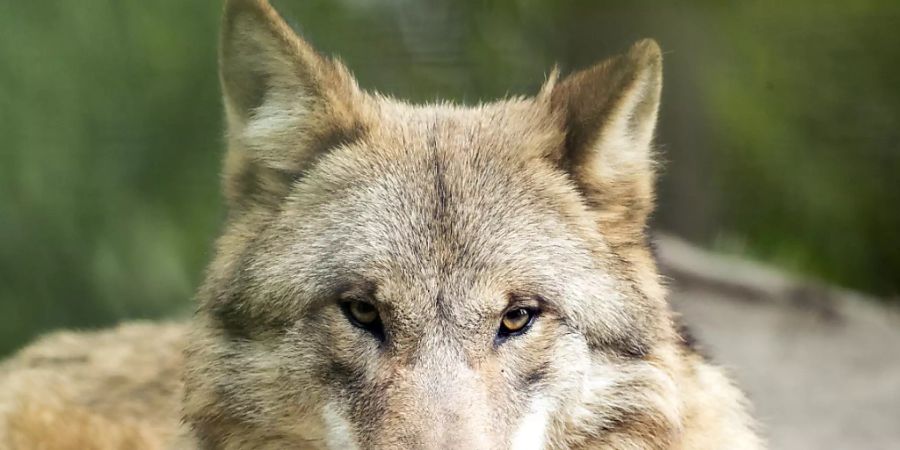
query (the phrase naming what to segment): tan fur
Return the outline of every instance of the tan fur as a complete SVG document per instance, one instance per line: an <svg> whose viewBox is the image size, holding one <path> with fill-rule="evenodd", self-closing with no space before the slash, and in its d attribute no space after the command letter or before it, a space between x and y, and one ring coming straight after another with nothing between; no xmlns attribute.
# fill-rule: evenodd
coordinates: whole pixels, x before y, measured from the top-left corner
<svg viewBox="0 0 900 450"><path fill-rule="evenodd" d="M181 353L185 326L176 324L131 323L108 331L85 333L61 332L46 337L28 347L0 366L0 448L14 450L100 450L123 449L153 450L166 448L178 433L179 424L178 407L181 395L180 373L183 366Z"/></svg>
<svg viewBox="0 0 900 450"><path fill-rule="evenodd" d="M221 72L229 130L224 182L230 213L202 288L183 363L175 354L180 328L131 328L37 344L9 362L4 376L6 425L0 437L23 449L42 441L46 448L157 448L161 447L219 449L345 448L760 449L742 395L723 374L686 346L676 329L643 232L653 205L653 137L661 85L662 55L655 41L640 41L624 54L559 80L555 73L538 95L468 107L446 104L418 106L364 92L340 63L317 55L263 0L232 0L227 3L222 37ZM505 338L496 331L505 310L523 306L540 312L525 334ZM377 307L384 328L365 330L351 323L340 308L347 301L365 301ZM37 352L82 354L86 361L62 361L59 367L23 383ZM188 431L176 442L176 376L183 369L183 415Z"/></svg>

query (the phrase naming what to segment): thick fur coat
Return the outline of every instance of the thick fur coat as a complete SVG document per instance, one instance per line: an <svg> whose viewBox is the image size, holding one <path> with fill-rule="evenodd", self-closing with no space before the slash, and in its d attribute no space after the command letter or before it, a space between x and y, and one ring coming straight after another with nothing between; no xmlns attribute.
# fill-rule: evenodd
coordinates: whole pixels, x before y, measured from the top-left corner
<svg viewBox="0 0 900 450"><path fill-rule="evenodd" d="M466 107L449 104L413 105L361 90L341 63L321 56L295 34L265 0L229 0L225 12L220 59L228 132L224 180L229 216L198 298L198 311L189 325L128 325L104 333L54 335L26 349L4 366L0 379L0 441L11 448L82 449L142 448L259 449L311 448L606 449L760 449L743 397L723 373L696 354L678 332L644 234L653 203L654 165L652 146L662 79L661 51L654 41L640 41L623 54L561 79L554 71L538 95ZM510 331L511 318L528 318Z"/></svg>

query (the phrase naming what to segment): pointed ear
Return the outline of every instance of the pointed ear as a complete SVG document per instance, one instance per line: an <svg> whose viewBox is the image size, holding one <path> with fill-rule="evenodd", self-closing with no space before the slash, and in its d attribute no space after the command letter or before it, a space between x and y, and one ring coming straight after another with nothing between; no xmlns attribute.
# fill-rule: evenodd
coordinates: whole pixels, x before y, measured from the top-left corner
<svg viewBox="0 0 900 450"><path fill-rule="evenodd" d="M633 45L627 53L604 61L590 68L573 74L558 83L551 80L541 93L548 98L555 115L562 121L566 136L565 146L555 157L563 168L569 172L590 205L598 214L601 230L613 243L626 244L643 241L644 228L653 204L654 169L652 143L661 91L662 62L660 48L654 40L643 40Z"/></svg>
<svg viewBox="0 0 900 450"><path fill-rule="evenodd" d="M266 0L227 0L220 41L220 78L222 83L228 130L229 149L225 164L225 192L231 207L242 207L253 204L278 202L285 194L291 183L318 154L341 143L357 138L362 131L360 108L364 96L349 73L339 62L320 56L290 28Z"/></svg>

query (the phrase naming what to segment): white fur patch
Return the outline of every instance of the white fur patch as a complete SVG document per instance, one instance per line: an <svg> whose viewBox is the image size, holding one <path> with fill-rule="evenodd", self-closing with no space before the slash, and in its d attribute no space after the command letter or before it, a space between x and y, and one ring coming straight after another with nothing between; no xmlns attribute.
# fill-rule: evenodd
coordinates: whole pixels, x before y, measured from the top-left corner
<svg viewBox="0 0 900 450"><path fill-rule="evenodd" d="M540 450L544 448L551 407L551 402L544 398L539 397L531 402L529 413L521 421L518 428L513 436L511 448L518 450Z"/></svg>
<svg viewBox="0 0 900 450"><path fill-rule="evenodd" d="M328 449L339 450L355 450L359 448L355 441L351 425L349 421L342 415L337 407L333 403L329 402L323 407L322 416L325 427L325 435L326 445Z"/></svg>

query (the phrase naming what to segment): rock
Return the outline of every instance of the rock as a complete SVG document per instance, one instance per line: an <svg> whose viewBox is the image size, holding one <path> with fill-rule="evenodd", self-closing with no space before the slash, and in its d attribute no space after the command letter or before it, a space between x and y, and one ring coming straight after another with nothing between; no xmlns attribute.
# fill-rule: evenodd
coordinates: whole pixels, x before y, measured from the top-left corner
<svg viewBox="0 0 900 450"><path fill-rule="evenodd" d="M656 240L661 271L670 279L672 307L681 314L711 359L730 369L755 406L755 410L772 449L900 449L900 310L878 299L804 280L756 263L706 252L670 236L659 236Z"/></svg>

